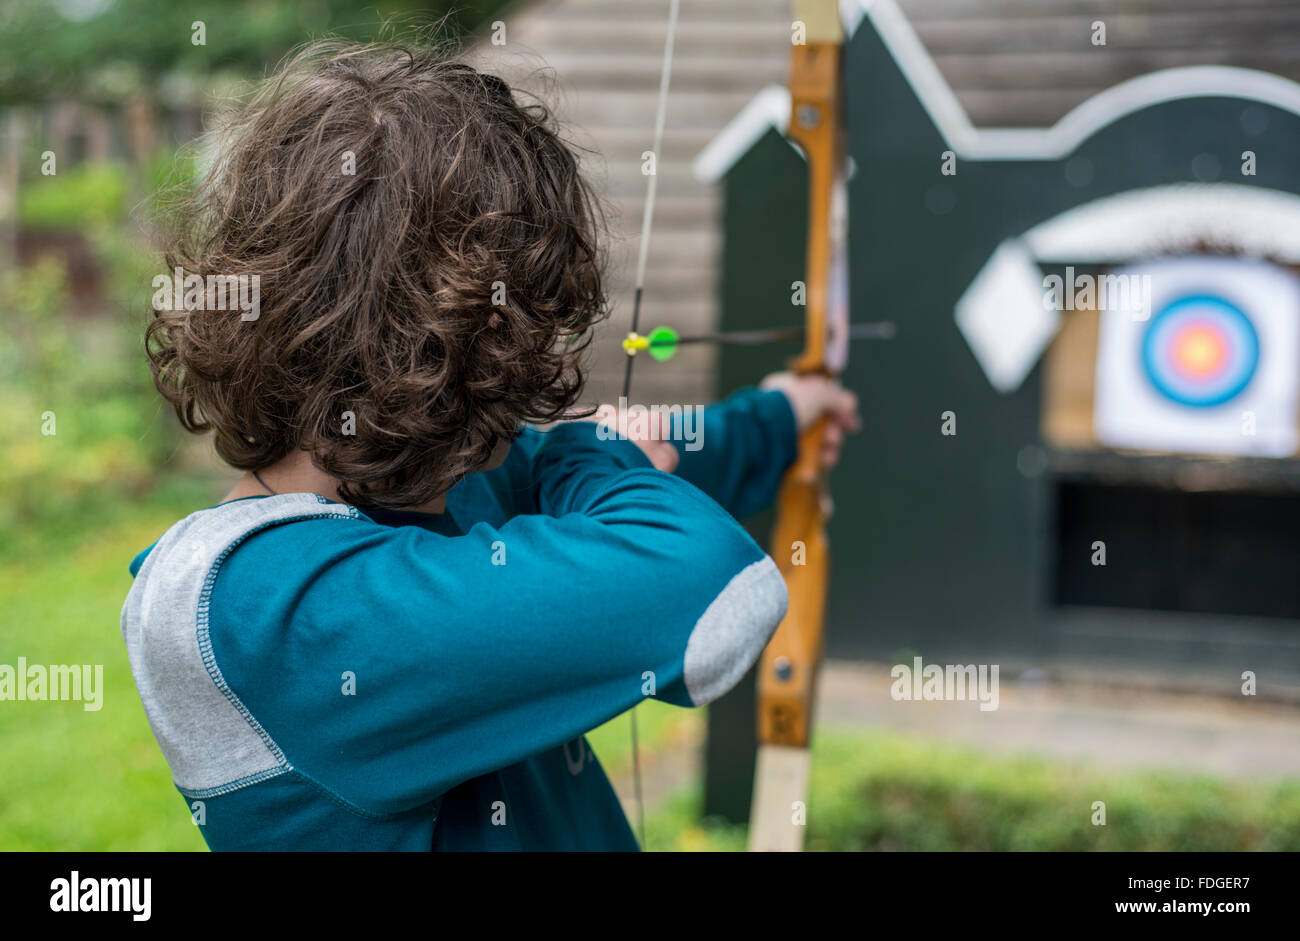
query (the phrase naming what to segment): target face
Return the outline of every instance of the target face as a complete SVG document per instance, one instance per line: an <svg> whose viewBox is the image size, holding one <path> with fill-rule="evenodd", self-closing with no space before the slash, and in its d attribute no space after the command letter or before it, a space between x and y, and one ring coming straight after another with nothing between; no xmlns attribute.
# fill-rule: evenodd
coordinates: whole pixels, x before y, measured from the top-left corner
<svg viewBox="0 0 1300 941"><path fill-rule="evenodd" d="M1258 333L1249 318L1235 305L1221 297L1199 294L1177 299L1162 309L1151 321L1145 333L1142 350L1143 367L1146 375L1158 392L1175 403L1195 408L1210 408L1229 402L1243 392L1254 377L1259 366L1260 350Z"/></svg>
<svg viewBox="0 0 1300 941"><path fill-rule="evenodd" d="M1293 272L1263 261L1231 256L1176 256L1132 265L1114 272L1145 286L1113 309L1100 307L1092 424L1098 443L1108 447L1172 453L1286 457L1297 452L1297 404L1300 400L1300 281Z"/></svg>

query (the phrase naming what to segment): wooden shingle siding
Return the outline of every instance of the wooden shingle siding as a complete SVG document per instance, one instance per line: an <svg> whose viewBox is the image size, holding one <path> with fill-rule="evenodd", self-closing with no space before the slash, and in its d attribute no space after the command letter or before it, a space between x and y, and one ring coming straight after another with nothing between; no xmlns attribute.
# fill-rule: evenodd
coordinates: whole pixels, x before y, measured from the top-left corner
<svg viewBox="0 0 1300 941"><path fill-rule="evenodd" d="M520 59L509 78L541 94L572 128L575 141L592 149L583 162L611 207L611 320L601 327L590 357L592 369L588 398L605 402L619 395L624 364L619 344L629 325L633 277L646 183L640 157L651 145L669 0L552 0L516 6L505 19L508 43L505 59ZM787 0L683 0L677 36L642 314L643 329L666 323L683 331L702 332L716 325L716 258L719 248L718 203L713 188L694 179L689 165L710 139L766 85L785 81L790 24ZM689 346L668 364L640 363L633 386L634 397L643 404L704 402L713 396L713 350ZM500 50L483 47L488 65L498 60Z"/></svg>
<svg viewBox="0 0 1300 941"><path fill-rule="evenodd" d="M1192 65L1227 65L1269 71L1300 82L1300 2L1275 0L897 0L900 7L977 127L1037 127L1050 125L1091 96L1123 80L1162 69ZM1105 23L1106 46L1092 46L1092 23Z"/></svg>

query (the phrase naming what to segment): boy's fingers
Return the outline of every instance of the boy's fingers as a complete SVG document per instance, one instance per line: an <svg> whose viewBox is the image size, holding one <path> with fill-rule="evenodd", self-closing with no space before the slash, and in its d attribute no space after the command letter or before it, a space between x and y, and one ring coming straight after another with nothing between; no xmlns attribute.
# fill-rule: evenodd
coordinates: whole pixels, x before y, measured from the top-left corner
<svg viewBox="0 0 1300 941"><path fill-rule="evenodd" d="M826 466L832 466L837 463L842 450L844 438L844 429L839 425L831 421L827 426L823 439L821 459Z"/></svg>
<svg viewBox="0 0 1300 941"><path fill-rule="evenodd" d="M643 428L639 428L631 422L628 412L607 403L601 405L591 417L615 430L619 435L637 445L658 470L670 473L675 471L681 458L677 450L669 441L672 429L670 416L663 414L658 415L658 428L647 437Z"/></svg>
<svg viewBox="0 0 1300 941"><path fill-rule="evenodd" d="M660 441L639 442L655 468L666 473L674 472L679 462L680 456L675 447L668 443Z"/></svg>
<svg viewBox="0 0 1300 941"><path fill-rule="evenodd" d="M842 429L853 432L857 432L861 428L858 398L854 392L836 385L831 390L828 411L832 418L832 423Z"/></svg>
<svg viewBox="0 0 1300 941"><path fill-rule="evenodd" d="M808 427L822 416L826 416L832 424L836 424L848 431L857 431L859 427L858 399L855 393L840 386L838 380L816 375L798 376L787 371L768 375L761 384L763 388L779 390L785 393L795 413L797 427L801 430Z"/></svg>

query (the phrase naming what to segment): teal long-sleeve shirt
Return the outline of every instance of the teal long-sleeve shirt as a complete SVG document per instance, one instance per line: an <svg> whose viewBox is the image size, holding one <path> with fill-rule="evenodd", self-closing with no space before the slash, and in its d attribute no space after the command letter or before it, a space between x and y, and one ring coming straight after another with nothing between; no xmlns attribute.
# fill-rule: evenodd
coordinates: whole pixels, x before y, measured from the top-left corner
<svg viewBox="0 0 1300 941"><path fill-rule="evenodd" d="M785 588L773 564L736 521L769 504L796 450L794 418L783 393L746 390L705 411L699 450L684 449L676 475L657 472L630 441L601 440L594 423L566 423L548 432L525 431L500 467L467 478L449 492L445 514L358 510L305 494L248 498L201 511L181 522L131 563L136 580L123 613L123 629L142 701L180 789L212 849L494 850L636 849L619 801L583 735L651 695L681 706L702 705L730 689L753 663L785 611Z"/></svg>

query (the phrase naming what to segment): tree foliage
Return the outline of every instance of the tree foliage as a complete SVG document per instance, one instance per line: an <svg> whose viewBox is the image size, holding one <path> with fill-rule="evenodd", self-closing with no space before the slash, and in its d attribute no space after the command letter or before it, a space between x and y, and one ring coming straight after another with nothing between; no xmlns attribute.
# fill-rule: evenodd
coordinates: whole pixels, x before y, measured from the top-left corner
<svg viewBox="0 0 1300 941"><path fill-rule="evenodd" d="M204 77L219 72L261 74L297 43L327 34L358 39L374 38L388 22L389 32L423 28L447 18L447 28L455 33L471 30L505 3L501 0L207 0L201 5L178 3L173 0L8 0L0 6L0 104L36 103L58 94L108 104L142 91L184 98L190 89L202 87ZM194 42L201 20L205 44Z"/></svg>

